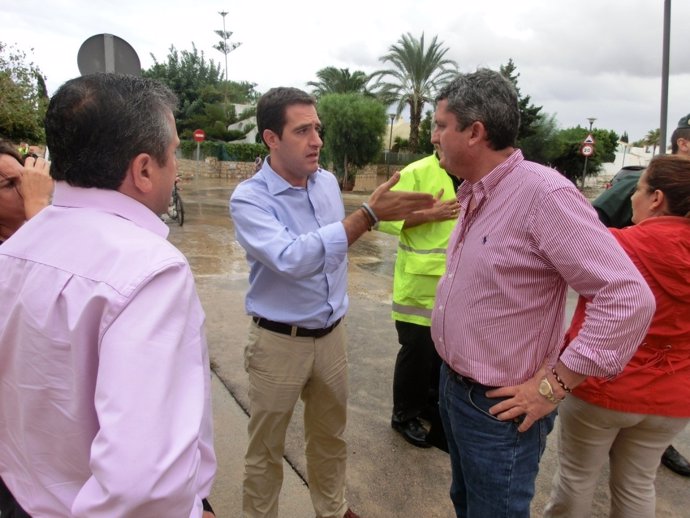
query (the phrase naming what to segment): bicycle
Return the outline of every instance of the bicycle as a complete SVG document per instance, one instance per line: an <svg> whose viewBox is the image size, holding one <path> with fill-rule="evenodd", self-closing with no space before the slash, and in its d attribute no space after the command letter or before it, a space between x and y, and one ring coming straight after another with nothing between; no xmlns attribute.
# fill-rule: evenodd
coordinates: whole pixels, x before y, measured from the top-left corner
<svg viewBox="0 0 690 518"><path fill-rule="evenodd" d="M168 209L167 214L171 220L176 220L181 227L184 222L184 215L185 215L183 202L179 192L178 184L181 178L177 177L174 183L171 198Z"/></svg>

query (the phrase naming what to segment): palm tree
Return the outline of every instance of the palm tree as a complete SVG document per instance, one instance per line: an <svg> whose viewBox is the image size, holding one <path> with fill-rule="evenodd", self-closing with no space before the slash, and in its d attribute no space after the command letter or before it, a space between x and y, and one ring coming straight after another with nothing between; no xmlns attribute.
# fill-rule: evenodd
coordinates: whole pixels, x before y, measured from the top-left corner
<svg viewBox="0 0 690 518"><path fill-rule="evenodd" d="M419 128L425 103L432 102L438 90L457 74L457 64L452 60L444 58L449 49L442 46L435 35L427 49L425 45L425 37L423 32L419 40L409 33L403 35L397 43L389 47L389 53L378 59L384 63L389 63L392 68L375 71L370 78L376 78L377 95L388 104L397 103L396 112L398 117L406 105L410 109L410 126L409 145L411 150L417 151L419 139Z"/></svg>
<svg viewBox="0 0 690 518"><path fill-rule="evenodd" d="M334 67L327 67L319 70L316 74L319 80L307 82L307 85L313 87L312 94L318 98L324 95L334 93L362 93L370 96L370 92L366 89L369 81L369 76L361 71L350 72L348 68L342 69L338 69Z"/></svg>
<svg viewBox="0 0 690 518"><path fill-rule="evenodd" d="M660 142L661 137L659 128L652 130L650 130L644 138L644 144L647 146L653 146L652 155L654 157L657 146L661 143Z"/></svg>

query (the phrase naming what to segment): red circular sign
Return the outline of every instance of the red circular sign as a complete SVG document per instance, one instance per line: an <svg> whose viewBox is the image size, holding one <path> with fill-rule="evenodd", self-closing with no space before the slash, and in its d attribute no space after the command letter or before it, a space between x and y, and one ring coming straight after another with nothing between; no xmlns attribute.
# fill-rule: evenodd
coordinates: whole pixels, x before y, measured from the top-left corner
<svg viewBox="0 0 690 518"><path fill-rule="evenodd" d="M594 153L594 146L595 145L586 143L581 146L580 151L583 156L588 157L593 155Z"/></svg>
<svg viewBox="0 0 690 518"><path fill-rule="evenodd" d="M204 141L206 136L204 131L202 129L198 129L194 131L193 136L194 140L197 142L202 142Z"/></svg>

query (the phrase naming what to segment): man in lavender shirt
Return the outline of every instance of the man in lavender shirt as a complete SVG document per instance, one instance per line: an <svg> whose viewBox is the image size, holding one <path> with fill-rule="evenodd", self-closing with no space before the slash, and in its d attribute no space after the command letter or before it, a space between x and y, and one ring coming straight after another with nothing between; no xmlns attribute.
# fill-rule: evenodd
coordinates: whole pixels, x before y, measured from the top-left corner
<svg viewBox="0 0 690 518"><path fill-rule="evenodd" d="M462 214L447 248L447 271L439 283L432 318L432 336L443 363L440 384L440 410L449 445L452 470L451 498L458 517L479 518L491 516L528 517L540 458L554 421L556 408L570 390L588 376L613 376L620 372L644 336L655 308L653 296L636 268L598 219L595 211L570 181L554 170L526 160L514 146L519 126L518 98L513 85L497 72L482 69L470 74L461 74L438 94L432 142L442 149L441 167L465 181L457 192ZM582 333L561 353L565 302L568 285L590 300Z"/></svg>
<svg viewBox="0 0 690 518"><path fill-rule="evenodd" d="M46 135L52 158L51 176L56 180L53 203L29 221L0 247L0 299L4 305L0 318L0 505L1 517L178 517L209 518L213 515L207 500L215 472L210 401L210 367L203 328L204 316L188 263L182 254L166 240L168 229L158 216L166 210L176 176L175 150L179 144L173 114L177 98L164 86L148 79L99 73L66 82L51 99L46 118Z"/></svg>

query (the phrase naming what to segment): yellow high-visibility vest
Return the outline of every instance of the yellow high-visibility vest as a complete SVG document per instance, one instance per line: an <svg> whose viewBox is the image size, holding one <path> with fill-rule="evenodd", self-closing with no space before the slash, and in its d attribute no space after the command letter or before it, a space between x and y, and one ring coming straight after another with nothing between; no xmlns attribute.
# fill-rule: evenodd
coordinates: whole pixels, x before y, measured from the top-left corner
<svg viewBox="0 0 690 518"><path fill-rule="evenodd" d="M395 320L430 326L437 283L445 271L446 261L446 250L450 235L458 220L454 219L428 223L409 228L403 228L404 221L379 222L378 230L399 236L394 275L392 316ZM401 172L400 181L391 189L398 191L410 191L430 193L435 196L443 188L442 200L452 200L456 195L452 180L441 167L435 154L407 165Z"/></svg>

